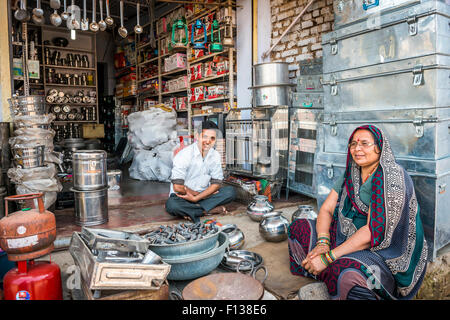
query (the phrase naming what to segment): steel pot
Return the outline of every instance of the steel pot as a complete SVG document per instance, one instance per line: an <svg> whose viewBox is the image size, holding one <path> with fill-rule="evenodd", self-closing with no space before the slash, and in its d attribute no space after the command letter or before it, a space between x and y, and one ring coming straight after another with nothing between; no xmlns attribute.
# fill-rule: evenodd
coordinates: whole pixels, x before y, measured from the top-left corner
<svg viewBox="0 0 450 320"><path fill-rule="evenodd" d="M45 154L43 153L35 156L25 157L14 157L13 161L14 161L15 166L18 168L28 169L33 168L40 167L44 166L44 162Z"/></svg>
<svg viewBox="0 0 450 320"><path fill-rule="evenodd" d="M235 250L239 249L244 245L245 239L244 233L234 224L227 224L222 227L221 231L227 234L229 239L229 247L231 250Z"/></svg>
<svg viewBox="0 0 450 320"><path fill-rule="evenodd" d="M313 206L307 205L299 205L297 210L294 212L292 216L291 221L292 222L298 219L310 219L312 220L317 219L317 214L315 211Z"/></svg>
<svg viewBox="0 0 450 320"><path fill-rule="evenodd" d="M78 150L73 153L72 159L73 175L73 185L75 189L85 191L101 189L107 187L108 183L106 158L107 160L107 153L102 150Z"/></svg>
<svg viewBox="0 0 450 320"><path fill-rule="evenodd" d="M259 225L259 230L264 239L271 242L279 242L287 239L288 228L289 226L289 221L278 211L274 211L264 215L262 220Z"/></svg>
<svg viewBox="0 0 450 320"><path fill-rule="evenodd" d="M289 93L291 90L291 86L295 86L292 84L279 84L277 85L269 85L255 86L248 88L252 90L252 94L253 96L252 101L254 107L261 106L279 106L283 105L285 106L289 106Z"/></svg>
<svg viewBox="0 0 450 320"><path fill-rule="evenodd" d="M289 72L288 68L289 64L285 62L270 62L266 63L262 63L253 65L253 82L255 86L267 85L290 84L289 76Z"/></svg>
<svg viewBox="0 0 450 320"><path fill-rule="evenodd" d="M250 272L250 273L254 270L259 268L263 264L263 260L262 256L256 253L250 251L244 250L233 250L225 253L221 263L221 266L230 271L237 271Z"/></svg>
<svg viewBox="0 0 450 320"><path fill-rule="evenodd" d="M75 224L82 226L90 226L103 224L108 221L108 187L99 190L87 191L82 191L71 188L70 190L74 192L75 204Z"/></svg>
<svg viewBox="0 0 450 320"><path fill-rule="evenodd" d="M248 206L247 209L247 213L248 215L252 220L260 222L263 218L263 215L267 213L271 212L275 209L271 202L268 201L268 197L263 195L256 195Z"/></svg>
<svg viewBox="0 0 450 320"><path fill-rule="evenodd" d="M43 145L36 145L38 146L24 147L16 147L12 148L12 152L14 156L14 158L22 158L35 157L42 156L44 153L45 146Z"/></svg>

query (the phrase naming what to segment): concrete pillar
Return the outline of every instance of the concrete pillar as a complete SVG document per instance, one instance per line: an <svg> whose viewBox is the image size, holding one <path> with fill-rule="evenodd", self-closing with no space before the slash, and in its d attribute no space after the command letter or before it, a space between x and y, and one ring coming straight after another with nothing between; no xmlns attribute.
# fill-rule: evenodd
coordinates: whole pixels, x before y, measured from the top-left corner
<svg viewBox="0 0 450 320"><path fill-rule="evenodd" d="M1 108L0 117L0 122L11 122L11 117L9 107L7 99L11 97L11 88L10 45L9 20L9 1L2 0L4 1L0 1L0 30L3 30L7 32L0 32L0 104Z"/></svg>

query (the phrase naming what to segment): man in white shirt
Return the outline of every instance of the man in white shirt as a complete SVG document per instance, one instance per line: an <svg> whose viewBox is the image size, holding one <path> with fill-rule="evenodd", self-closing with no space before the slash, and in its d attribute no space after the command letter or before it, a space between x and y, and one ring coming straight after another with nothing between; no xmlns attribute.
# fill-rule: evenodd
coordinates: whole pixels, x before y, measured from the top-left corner
<svg viewBox="0 0 450 320"><path fill-rule="evenodd" d="M173 160L173 165L171 177L170 196L166 203L166 210L169 214L190 219L195 223L199 221L201 216L215 208L235 200L235 189L231 186L222 186L223 174L220 154L213 148L216 141L218 128L216 124L211 121L204 121L197 130L196 135L197 141L178 152Z"/></svg>

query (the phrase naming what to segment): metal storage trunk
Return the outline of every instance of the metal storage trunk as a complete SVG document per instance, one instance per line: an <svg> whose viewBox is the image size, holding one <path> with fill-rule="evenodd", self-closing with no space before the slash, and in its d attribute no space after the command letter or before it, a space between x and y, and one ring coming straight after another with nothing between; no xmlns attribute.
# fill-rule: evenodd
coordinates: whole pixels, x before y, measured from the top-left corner
<svg viewBox="0 0 450 320"><path fill-rule="evenodd" d="M450 235L450 216L449 212L450 204L449 188L450 184L450 157L436 161L418 160L397 157L397 162L405 168L412 179L414 184L416 194L421 211L421 217L425 234L429 247L429 253L428 258L433 261L436 257L437 251L449 243ZM319 152L316 156L314 168L314 177L317 191L316 196L318 207L322 205L331 190L336 179L344 174L346 158L346 154L340 153L331 153Z"/></svg>
<svg viewBox="0 0 450 320"><path fill-rule="evenodd" d="M318 127L322 119L322 110L311 109L290 108L290 133L288 172L287 188L299 193L314 197L316 193L316 188L313 177L314 161L315 155L317 150L316 146Z"/></svg>
<svg viewBox="0 0 450 320"><path fill-rule="evenodd" d="M321 109L324 107L323 104L324 95L323 92L306 92L302 91L304 92L294 92L290 94L291 106L293 107L312 108L317 109L317 108Z"/></svg>
<svg viewBox="0 0 450 320"><path fill-rule="evenodd" d="M367 21L369 23L374 23L370 20L376 20L376 18L383 14L410 6L423 2L428 2L425 0L393 0L387 1L383 0L379 1L375 0L367 0L363 1L359 0L336 0L333 2L334 10L334 23L336 29L341 28L347 25L363 21ZM441 0L444 2L449 0Z"/></svg>
<svg viewBox="0 0 450 320"><path fill-rule="evenodd" d="M324 107L327 112L385 110L412 108L446 107L450 106L450 56L436 54L422 57L408 59L333 73L324 74Z"/></svg>
<svg viewBox="0 0 450 320"><path fill-rule="evenodd" d="M324 58L323 73L334 72L416 57L439 53L444 54L450 54L450 5L441 2L429 1L399 10L380 15L374 25L363 22L345 27L323 35L322 40Z"/></svg>
<svg viewBox="0 0 450 320"><path fill-rule="evenodd" d="M388 136L391 146L396 157L403 157L434 160L450 157L450 106L449 108L433 109L413 109L382 111L325 113L323 123L323 151L334 153L346 153L347 147L348 139L355 128L364 124L372 124L378 127Z"/></svg>

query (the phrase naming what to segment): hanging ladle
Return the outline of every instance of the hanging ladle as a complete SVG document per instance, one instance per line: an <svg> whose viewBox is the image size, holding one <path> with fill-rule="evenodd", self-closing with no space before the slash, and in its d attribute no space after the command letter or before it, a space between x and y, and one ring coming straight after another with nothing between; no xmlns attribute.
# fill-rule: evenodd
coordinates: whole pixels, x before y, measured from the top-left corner
<svg viewBox="0 0 450 320"><path fill-rule="evenodd" d="M69 18L69 13L67 11L66 0L64 0L64 9L61 15L62 20L66 20L65 21Z"/></svg>
<svg viewBox="0 0 450 320"><path fill-rule="evenodd" d="M55 10L59 9L61 5L60 2L60 0L50 0L50 7Z"/></svg>
<svg viewBox="0 0 450 320"><path fill-rule="evenodd" d="M110 16L109 5L109 0L106 0L106 11L107 17L106 15L105 21L107 25L112 26L114 23L114 19Z"/></svg>
<svg viewBox="0 0 450 320"><path fill-rule="evenodd" d="M42 1L38 0L37 1L36 9L35 7L32 12L33 12L33 16L34 15L37 17L43 17L44 13L44 12L41 7L41 2Z"/></svg>
<svg viewBox="0 0 450 320"><path fill-rule="evenodd" d="M100 8L100 15L101 19L98 23L100 31L105 31L107 27L106 23L103 19L103 1L101 0L99 0Z"/></svg>
<svg viewBox="0 0 450 320"><path fill-rule="evenodd" d="M50 22L53 24L51 25L57 26L61 25L62 21L62 20L58 13L56 9L54 9L54 13L52 13L50 17Z"/></svg>
<svg viewBox="0 0 450 320"><path fill-rule="evenodd" d="M143 31L143 29L141 25L140 24L140 4L141 3L137 2L137 7L136 5L137 11L137 23L135 27L134 28L135 33L137 34L141 34Z"/></svg>
<svg viewBox="0 0 450 320"><path fill-rule="evenodd" d="M81 21L81 30L85 31L89 30L89 22L87 18L86 17L86 0L83 1L84 8L83 19Z"/></svg>
<svg viewBox="0 0 450 320"><path fill-rule="evenodd" d="M120 14L121 26L118 30L119 35L123 38L126 38L128 33L126 28L124 27L123 22L123 0L120 0Z"/></svg>
<svg viewBox="0 0 450 320"><path fill-rule="evenodd" d="M20 7L15 11L14 16L17 20L22 21L28 20L29 18L29 14L27 10L26 9L25 0L21 0L20 3Z"/></svg>
<svg viewBox="0 0 450 320"><path fill-rule="evenodd" d="M96 32L99 30L99 26L96 21L96 0L93 0L93 5L92 18L92 22L91 22L89 27L91 31Z"/></svg>

